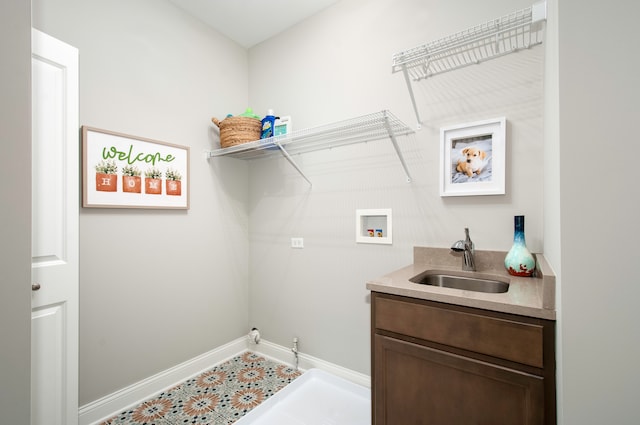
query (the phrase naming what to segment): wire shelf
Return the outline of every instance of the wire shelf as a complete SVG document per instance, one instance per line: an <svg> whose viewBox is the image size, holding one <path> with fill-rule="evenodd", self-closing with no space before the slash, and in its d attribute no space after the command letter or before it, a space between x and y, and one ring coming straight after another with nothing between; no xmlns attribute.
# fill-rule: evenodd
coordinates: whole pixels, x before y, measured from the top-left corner
<svg viewBox="0 0 640 425"><path fill-rule="evenodd" d="M541 2L529 7L440 39L402 52L396 53L393 57L392 73L407 71L412 80L417 81L442 73L495 58L522 49L526 49L542 43L544 31L544 23L546 19L546 2Z"/></svg>
<svg viewBox="0 0 640 425"><path fill-rule="evenodd" d="M407 135L415 132L387 110L329 124L291 132L290 134L277 136L207 152L209 158L226 156L246 160L250 160L283 156L309 181L292 159L291 155L299 154L353 144L383 139L387 138L391 140L409 181L410 177L405 163L396 141L396 136Z"/></svg>
<svg viewBox="0 0 640 425"><path fill-rule="evenodd" d="M523 49L530 48L543 42L544 29L546 20L546 1L542 1L524 9L512 13L417 47L397 53L393 55L392 73L403 72L417 121L417 128L421 127L421 122L411 82L416 81L502 56Z"/></svg>
<svg viewBox="0 0 640 425"><path fill-rule="evenodd" d="M387 110L330 124L291 132L290 134L272 137L212 151L209 152L209 157L230 156L236 158L249 160L274 156L281 156L279 145L285 148L289 154L298 154L363 142L389 138L390 130L396 136L409 134L415 132ZM389 131L386 126L388 122Z"/></svg>

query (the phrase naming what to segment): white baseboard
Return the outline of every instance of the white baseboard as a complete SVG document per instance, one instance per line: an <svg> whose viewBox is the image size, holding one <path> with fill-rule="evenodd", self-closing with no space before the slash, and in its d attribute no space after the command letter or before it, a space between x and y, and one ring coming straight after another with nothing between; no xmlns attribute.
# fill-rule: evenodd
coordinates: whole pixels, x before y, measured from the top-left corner
<svg viewBox="0 0 640 425"><path fill-rule="evenodd" d="M79 408L79 425L95 425L166 390L207 370L247 350L255 352L279 362L294 366L295 358L290 348L285 347L263 340L257 344L250 342L247 337L243 337L152 376L85 405ZM317 368L355 383L369 388L371 384L369 376L299 352L299 369L303 371L313 368Z"/></svg>
<svg viewBox="0 0 640 425"><path fill-rule="evenodd" d="M313 368L317 368L355 383L370 388L371 386L371 379L369 375L363 374L303 353L299 353L299 369L303 371ZM248 350L259 353L276 361L293 366L295 362L295 358L290 348L284 347L264 340L260 340L259 344L249 343Z"/></svg>
<svg viewBox="0 0 640 425"><path fill-rule="evenodd" d="M247 338L243 337L168 369L85 405L79 408L79 425L90 425L97 424L170 388L203 372L247 350Z"/></svg>

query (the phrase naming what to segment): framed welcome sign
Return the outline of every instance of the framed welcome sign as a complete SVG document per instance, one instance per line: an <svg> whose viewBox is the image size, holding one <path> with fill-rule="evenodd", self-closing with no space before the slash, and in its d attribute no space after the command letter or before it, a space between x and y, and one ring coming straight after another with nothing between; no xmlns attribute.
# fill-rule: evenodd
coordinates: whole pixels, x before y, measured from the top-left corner
<svg viewBox="0 0 640 425"><path fill-rule="evenodd" d="M83 156L83 207L119 208L144 208L189 209L189 148L176 145L84 126L82 130Z"/></svg>

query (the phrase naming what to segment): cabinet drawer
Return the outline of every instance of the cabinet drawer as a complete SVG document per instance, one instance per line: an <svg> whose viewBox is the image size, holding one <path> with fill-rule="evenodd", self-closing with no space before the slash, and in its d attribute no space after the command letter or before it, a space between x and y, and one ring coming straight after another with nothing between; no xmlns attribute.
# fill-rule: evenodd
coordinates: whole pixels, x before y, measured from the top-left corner
<svg viewBox="0 0 640 425"><path fill-rule="evenodd" d="M375 328L478 353L540 368L544 367L543 360L543 326L538 324L482 315L456 308L441 307L431 302L418 300L414 302L385 297L374 294L373 299L375 312L373 324Z"/></svg>

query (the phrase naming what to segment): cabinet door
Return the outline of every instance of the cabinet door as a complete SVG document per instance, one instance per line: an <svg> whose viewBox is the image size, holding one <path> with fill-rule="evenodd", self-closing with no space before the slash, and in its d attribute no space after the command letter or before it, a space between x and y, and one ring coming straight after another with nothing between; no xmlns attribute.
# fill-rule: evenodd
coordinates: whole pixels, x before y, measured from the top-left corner
<svg viewBox="0 0 640 425"><path fill-rule="evenodd" d="M544 425L544 391L543 378L435 349L376 334L374 338L374 374L373 389L374 403L374 425L450 425L454 424L477 425Z"/></svg>

